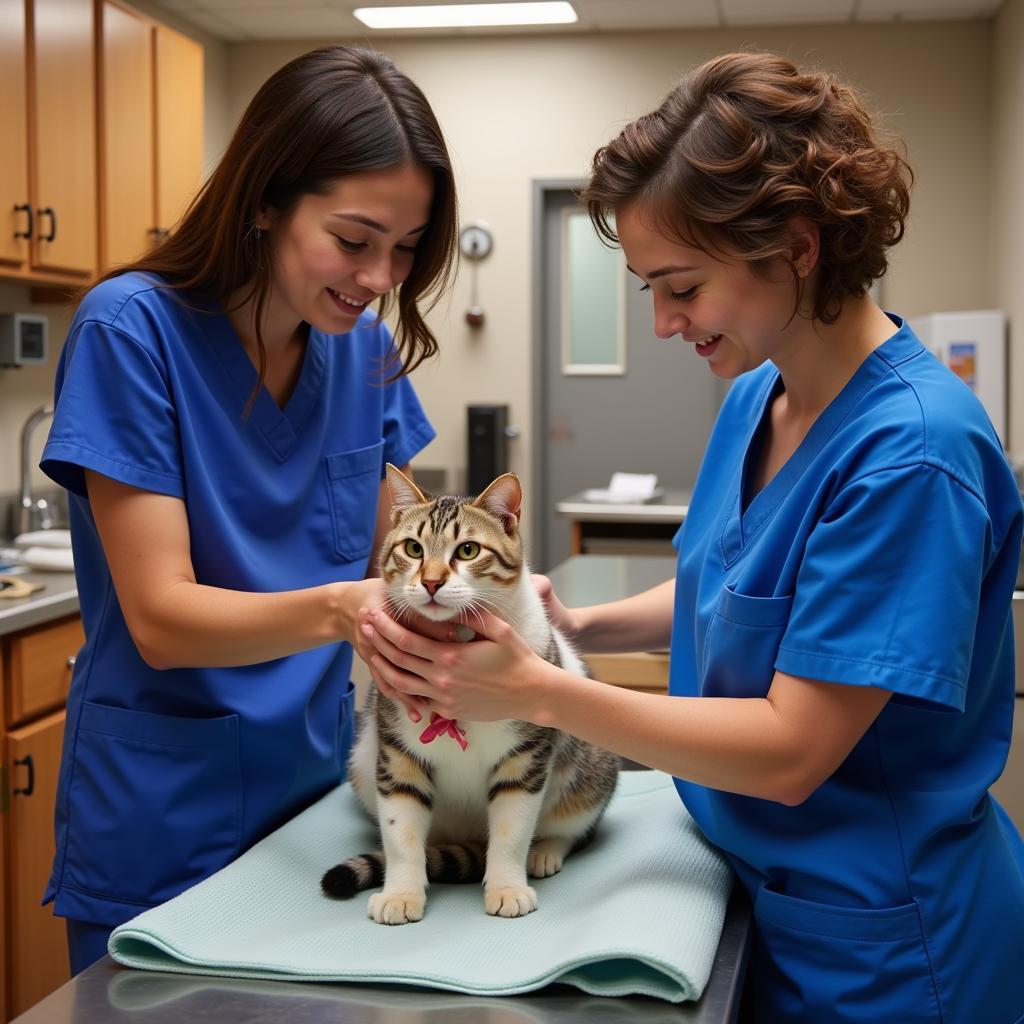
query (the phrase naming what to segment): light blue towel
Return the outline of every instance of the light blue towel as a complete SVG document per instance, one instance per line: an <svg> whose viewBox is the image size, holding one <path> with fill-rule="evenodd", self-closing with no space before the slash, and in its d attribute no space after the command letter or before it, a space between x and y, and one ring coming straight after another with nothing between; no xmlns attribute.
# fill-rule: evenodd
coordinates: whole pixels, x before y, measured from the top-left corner
<svg viewBox="0 0 1024 1024"><path fill-rule="evenodd" d="M398 927L375 925L366 914L367 892L345 902L323 897L318 884L324 871L342 859L377 847L377 836L347 784L337 788L221 871L172 900L115 929L108 945L113 958L124 965L161 971L283 980L373 982L410 984L479 995L503 995L532 991L557 980L600 996L646 995L677 1002L699 998L711 972L731 885L731 871L720 854L704 840L680 803L667 774L624 771L593 845L569 857L560 875L534 881L540 909L524 918L506 920L485 915L481 887L472 884L431 886L423 921Z"/></svg>

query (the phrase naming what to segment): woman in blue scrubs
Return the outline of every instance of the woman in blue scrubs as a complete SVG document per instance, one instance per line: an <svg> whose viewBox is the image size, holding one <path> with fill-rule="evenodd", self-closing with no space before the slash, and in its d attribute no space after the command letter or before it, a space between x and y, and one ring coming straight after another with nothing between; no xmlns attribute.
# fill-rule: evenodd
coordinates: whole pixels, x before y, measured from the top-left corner
<svg viewBox="0 0 1024 1024"><path fill-rule="evenodd" d="M56 809L57 849L46 897L67 920L72 969L76 973L104 953L111 928L209 876L342 780L353 727L352 661L357 611L382 603L381 581L365 578L390 509L382 482L386 462L404 466L435 436L405 374L438 347L417 306L446 280L454 252L456 205L451 165L437 121L419 89L379 53L335 46L305 54L273 75L252 99L220 164L169 238L133 264L111 273L83 297L57 368L55 420L42 457L42 469L70 492L71 528L86 644L75 662ZM395 340L371 307L379 300L398 305Z"/></svg>
<svg viewBox="0 0 1024 1024"><path fill-rule="evenodd" d="M880 311L867 289L886 270L886 250L903 236L910 171L896 150L880 142L857 96L837 80L769 55L732 54L691 71L658 109L634 122L598 154L584 198L600 233L622 246L629 267L652 295L657 336L681 338L714 375L733 381L710 439L678 546L677 579L629 601L569 611L544 587L551 612L584 651L657 649L671 639L670 696L642 694L570 676L538 659L510 628L485 615L482 642L455 646L412 635L377 611L368 621L375 676L418 714L433 707L451 719L522 718L563 729L675 776L681 798L708 838L725 851L753 902L756 938L750 978L751 1017L761 1022L1010 1024L1024 1017L1024 843L989 791L1007 760L1014 696L1011 598L1021 545L1022 504L996 434L971 391L927 352L902 318Z"/></svg>

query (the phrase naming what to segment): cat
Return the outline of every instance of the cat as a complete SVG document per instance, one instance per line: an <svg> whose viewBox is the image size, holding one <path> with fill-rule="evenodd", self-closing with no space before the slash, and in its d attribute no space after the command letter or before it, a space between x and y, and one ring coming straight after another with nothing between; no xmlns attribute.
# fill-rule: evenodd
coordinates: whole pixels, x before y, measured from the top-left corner
<svg viewBox="0 0 1024 1024"><path fill-rule="evenodd" d="M327 871L320 884L325 894L340 899L383 884L369 899L369 915L376 923L398 925L421 920L425 911L427 882L483 881L485 912L510 919L527 915L538 907L537 893L526 878L556 875L567 855L589 843L617 784L618 756L557 730L521 721L455 722L433 714L430 723L412 724L403 708L371 686L349 762L349 777L356 795L381 829L384 850L351 858ZM439 622L484 607L511 624L540 656L576 675L586 669L563 635L549 621L544 606L531 581L518 528L522 498L521 483L512 473L499 476L476 499L447 496L430 498L390 463L386 473L392 506L392 529L381 546L380 568L393 614L399 617L409 611ZM473 635L460 625L464 638Z"/></svg>

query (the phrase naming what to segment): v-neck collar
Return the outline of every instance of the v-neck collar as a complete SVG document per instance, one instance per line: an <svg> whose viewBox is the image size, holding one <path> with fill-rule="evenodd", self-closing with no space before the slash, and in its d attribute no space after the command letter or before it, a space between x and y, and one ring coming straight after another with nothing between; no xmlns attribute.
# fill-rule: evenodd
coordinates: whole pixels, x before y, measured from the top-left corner
<svg viewBox="0 0 1024 1024"><path fill-rule="evenodd" d="M898 329L894 334L868 355L839 393L817 418L800 444L769 482L755 495L744 510L743 498L749 475L753 470L753 453L758 436L770 411L771 402L780 392L781 376L777 370L767 381L758 401L758 409L744 447L744 453L733 484L733 500L721 539L723 564L727 567L735 561L749 542L772 516L827 442L863 397L891 367L921 351L923 347L901 318L888 314Z"/></svg>
<svg viewBox="0 0 1024 1024"><path fill-rule="evenodd" d="M293 451L303 429L313 413L324 377L327 350L324 335L310 326L299 378L293 391L284 407L280 407L263 384L258 390L249 415L249 422L256 427L279 461L285 461ZM222 313L217 318L217 328L214 347L226 374L231 382L241 415L258 379L258 373L226 315Z"/></svg>

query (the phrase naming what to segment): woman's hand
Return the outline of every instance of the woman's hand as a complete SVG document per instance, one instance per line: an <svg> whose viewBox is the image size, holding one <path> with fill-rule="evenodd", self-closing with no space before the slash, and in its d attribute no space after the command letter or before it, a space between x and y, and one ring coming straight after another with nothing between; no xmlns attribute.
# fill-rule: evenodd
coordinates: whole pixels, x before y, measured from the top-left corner
<svg viewBox="0 0 1024 1024"><path fill-rule="evenodd" d="M376 678L399 695L426 699L430 709L447 718L480 721L511 719L531 720L542 683L539 669L547 665L508 624L487 612L473 613L471 628L477 633L477 639L466 643L442 642L416 633L395 622L381 611L371 610L360 628L374 652L369 662ZM434 623L445 628L453 638L454 626L450 623Z"/></svg>
<svg viewBox="0 0 1024 1024"><path fill-rule="evenodd" d="M412 721L419 722L426 713L425 703L416 696L399 691L390 686L375 670L371 662L377 652L359 625L378 613L388 619L386 610L387 600L383 581L379 578L369 578L343 585L345 589L342 601L342 629L360 657L368 666L374 681L380 691L389 698L403 705ZM449 639L452 627L447 623L436 623L409 612L406 620L408 627L420 635L442 639Z"/></svg>
<svg viewBox="0 0 1024 1024"><path fill-rule="evenodd" d="M575 613L564 606L555 593L550 579L544 575L532 574L531 580L545 606L549 620L566 638L571 640L575 638L579 631L579 625Z"/></svg>

